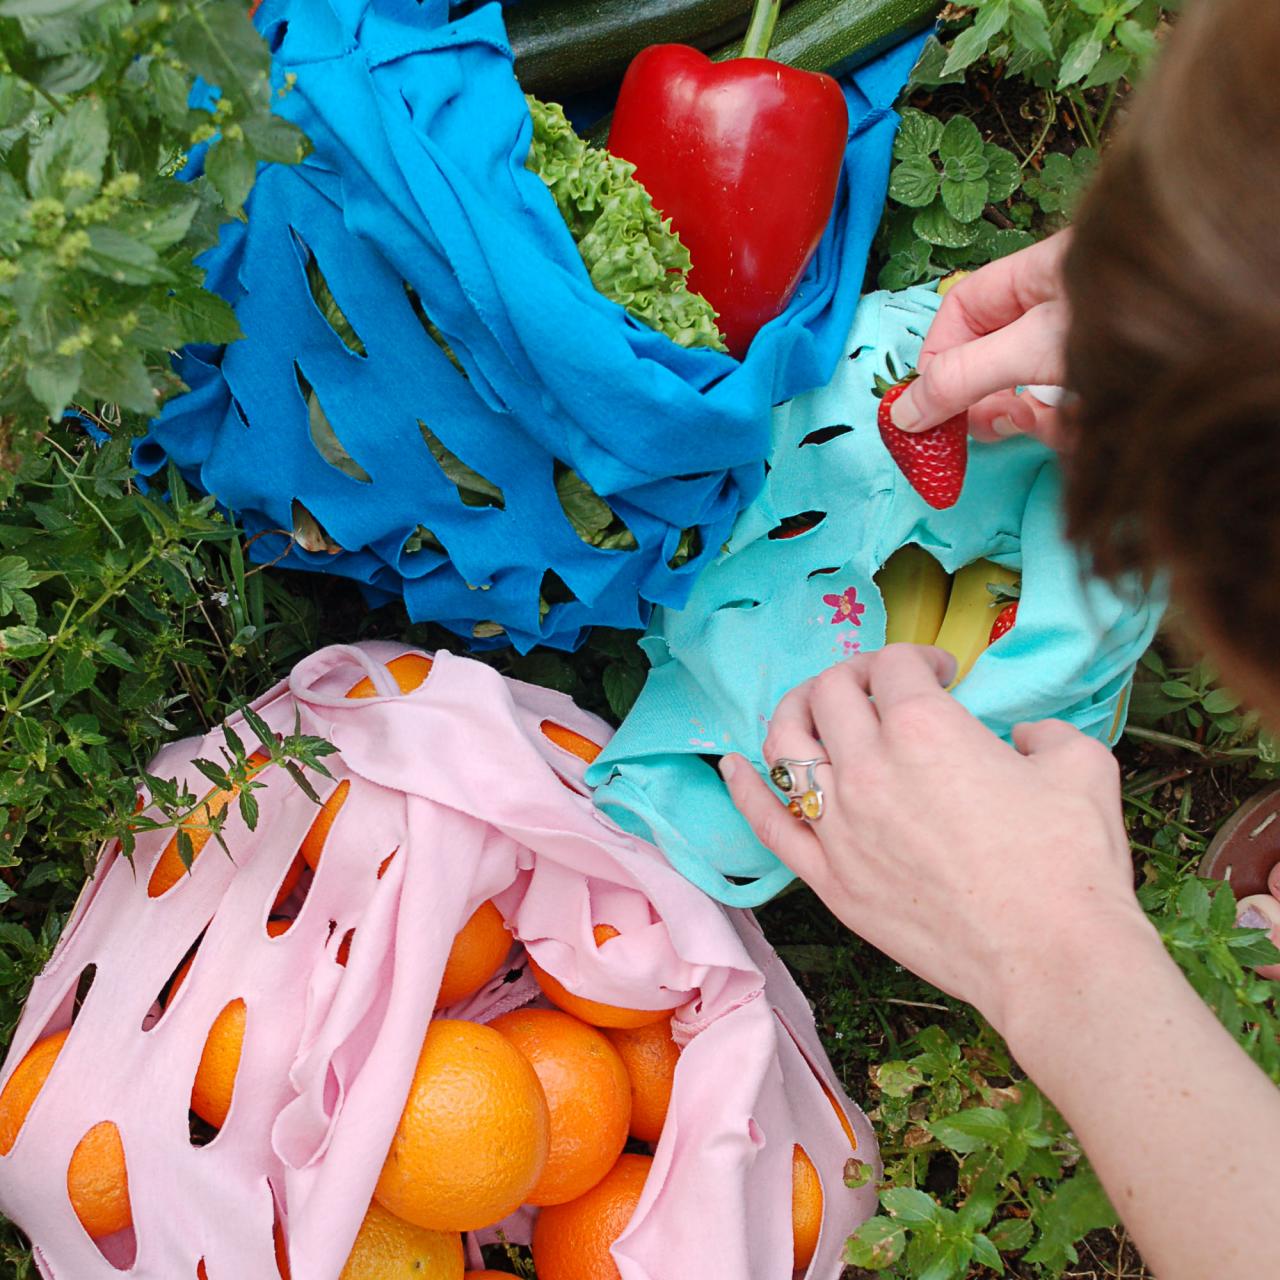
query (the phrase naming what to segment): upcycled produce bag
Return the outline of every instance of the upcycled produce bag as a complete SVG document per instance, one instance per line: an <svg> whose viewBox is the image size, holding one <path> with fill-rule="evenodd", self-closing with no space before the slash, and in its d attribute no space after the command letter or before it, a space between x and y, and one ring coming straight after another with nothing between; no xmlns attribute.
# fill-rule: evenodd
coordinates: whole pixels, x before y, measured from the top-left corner
<svg viewBox="0 0 1280 1280"><path fill-rule="evenodd" d="M1133 668L1155 633L1161 608L1134 589L1121 594L1091 577L1064 536L1060 508L1061 477L1053 453L1029 438L970 448L967 479L957 506L933 511L908 484L879 438L873 382L891 359L898 371L912 367L939 299L924 287L867 296L860 307L837 373L828 386L782 405L774 413L774 442L766 488L741 517L721 556L702 574L686 607L658 611L642 644L652 665L644 689L622 727L587 775L601 807L625 827L656 841L679 871L719 900L738 906L758 905L778 892L794 877L753 835L733 804L713 764L722 754L741 752L768 778L760 751L772 711L789 689L846 657L883 646L886 614L873 575L897 548L918 542L950 572L983 558L1021 571L1021 598L1015 627L980 658L955 692L961 702L1004 738L1018 721L1057 717L1108 743L1121 733ZM796 536L781 522L802 512L812 527Z"/></svg>
<svg viewBox="0 0 1280 1280"><path fill-rule="evenodd" d="M10 1153L0 1159L0 1208L30 1235L42 1275L53 1280L110 1280L131 1263L134 1280L194 1278L275 1277L273 1230L283 1231L294 1278L338 1280L398 1122L454 934L482 902L493 900L517 940L508 961L485 987L446 1016L485 1022L538 997L525 952L573 991L633 1009L676 1004L672 1028L681 1052L670 1111L637 1212L613 1251L624 1280L684 1280L691 1275L790 1280L792 1147L803 1144L824 1183L824 1226L808 1276L836 1280L843 1240L875 1209L874 1179L855 1192L842 1179L853 1152L878 1175L875 1141L865 1117L843 1097L822 1051L806 1002L748 914L724 910L675 873L655 848L622 832L590 804L580 759L551 738L601 742L609 730L562 695L505 679L483 664L441 653L432 664L397 645L328 648L304 660L254 707L273 732L323 735L339 749L325 760L334 780L310 774L323 797L349 786L310 872L288 888L318 807L279 765L261 770L256 830L232 803L222 837L198 850L190 874L163 875L169 831L140 834L132 860L107 849L29 1000L11 1046L3 1083L36 1042L71 1025L71 1032ZM68 1162L84 1134L104 1120L116 1124L126 1157L133 1227L94 1244L73 1214L67 1191ZM214 1141L200 1148L189 1139L188 1107L207 1032L226 1004L239 997L248 1008L243 1050L229 1111ZM209 792L194 759L220 759L221 732L165 749L150 771ZM159 998L198 939L190 971L162 1009ZM532 1215L523 1211L504 1225L508 1239L527 1240ZM610 923L621 935L597 948L592 925ZM92 967L93 983L75 1015L77 985ZM233 727L248 745L254 731L237 717Z"/></svg>
<svg viewBox="0 0 1280 1280"><path fill-rule="evenodd" d="M211 287L234 305L245 338L224 347L188 347L177 363L190 392L170 402L134 455L144 474L174 461L188 479L229 507L252 537L252 557L355 578L376 602L402 595L413 619L438 621L476 642L574 647L589 625L642 626L653 602L680 604L762 482L770 405L829 380L850 322L884 196L896 117L891 107L920 46L915 39L856 71L844 84L851 126L845 165L830 227L792 305L759 334L743 363L708 348L684 349L598 293L545 184L524 166L532 129L496 4L452 21L442 0L264 0L256 19L274 51L279 113L304 129L315 148L299 165L262 168L243 223L231 222L203 261ZM354 349L327 320L311 291L317 271L360 344ZM579 535L609 527L610 514L582 491L588 486L626 526L599 546ZM469 471L473 487L467 506L454 480Z"/></svg>

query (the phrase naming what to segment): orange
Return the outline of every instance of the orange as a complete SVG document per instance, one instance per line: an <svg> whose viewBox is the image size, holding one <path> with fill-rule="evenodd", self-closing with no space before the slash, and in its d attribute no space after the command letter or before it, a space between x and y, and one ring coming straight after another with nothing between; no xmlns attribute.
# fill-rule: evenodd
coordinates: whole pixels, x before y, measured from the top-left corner
<svg viewBox="0 0 1280 1280"><path fill-rule="evenodd" d="M589 764L594 762L600 754L602 749L599 745L582 735L550 720L544 720L540 726L542 733L554 744L577 756Z"/></svg>
<svg viewBox="0 0 1280 1280"><path fill-rule="evenodd" d="M290 896L299 883L304 865L303 857L299 854L293 860L282 881L273 904L273 911L278 910Z"/></svg>
<svg viewBox="0 0 1280 1280"><path fill-rule="evenodd" d="M324 847L332 826L348 795L350 788L350 780L342 779L323 803L300 846L299 852L307 864L314 870L318 866Z"/></svg>
<svg viewBox="0 0 1280 1280"><path fill-rule="evenodd" d="M525 1200L536 1206L563 1204L584 1194L598 1183L615 1164L626 1143L631 1115L631 1087L622 1058L600 1031L563 1012L541 1009L524 1009L502 1015L488 1024L511 1041L532 1064L546 1096L550 1119L550 1150L544 1173Z"/></svg>
<svg viewBox="0 0 1280 1280"><path fill-rule="evenodd" d="M670 1020L664 1020L633 1029L610 1029L605 1034L620 1055L629 1076L632 1102L631 1136L645 1142L657 1144L667 1117L680 1050L672 1038Z"/></svg>
<svg viewBox="0 0 1280 1280"><path fill-rule="evenodd" d="M535 1224L532 1240L532 1252L538 1280L622 1280L609 1248L629 1225L641 1195L652 1161L647 1155L623 1154L605 1179L576 1201L542 1210Z"/></svg>
<svg viewBox="0 0 1280 1280"><path fill-rule="evenodd" d="M474 1230L500 1221L523 1203L543 1173L549 1149L549 1115L543 1090L531 1065L509 1041L492 1028L468 1022L441 1019L429 1026L410 1086L408 1097L374 1194L387 1210L417 1226L446 1231Z"/></svg>
<svg viewBox="0 0 1280 1280"><path fill-rule="evenodd" d="M190 840L192 865L212 836L211 822L223 812L238 794L238 788L216 788L204 800L181 824ZM179 853L178 838L176 832L166 845L152 872L148 885L148 896L157 898L177 884L188 871ZM269 756L259 749L250 756L249 777L255 776L269 760Z"/></svg>
<svg viewBox="0 0 1280 1280"><path fill-rule="evenodd" d="M423 655L415 653L405 653L387 663L386 667L395 680L402 694L407 694L415 690L425 681L431 670L433 664L431 659ZM357 699L378 696L378 692L369 678L365 676L347 693L346 698Z"/></svg>
<svg viewBox="0 0 1280 1280"><path fill-rule="evenodd" d="M545 971L530 956L529 966L544 995L552 1004L594 1026L614 1028L633 1028L646 1025L669 1016L673 1005L654 1010L632 1010L593 1001L568 991L560 982ZM608 924L597 924L593 932L597 948L618 936L620 931Z"/></svg>
<svg viewBox="0 0 1280 1280"><path fill-rule="evenodd" d="M113 1122L103 1121L90 1128L75 1148L68 1166L67 1189L70 1203L85 1230L93 1239L113 1234L132 1225L125 1156L119 1130ZM18 1065L0 1096L0 1156L10 1153L33 1102L44 1085L56 1059L65 1043L70 1031L61 1031L39 1041Z"/></svg>
<svg viewBox="0 0 1280 1280"><path fill-rule="evenodd" d="M822 1187L815 1167L803 1148L797 1144L793 1150L793 1184L792 1207L794 1254L794 1268L802 1270L808 1267L816 1249L822 1223L824 1202Z"/></svg>
<svg viewBox="0 0 1280 1280"><path fill-rule="evenodd" d="M461 1236L457 1233L425 1230L398 1219L375 1202L370 1205L339 1280L463 1280L464 1258Z"/></svg>
<svg viewBox="0 0 1280 1280"><path fill-rule="evenodd" d="M839 1121L852 1149L856 1151L858 1147L858 1141L850 1121L843 1108L838 1101L833 1091L822 1078L818 1076L819 1082Z"/></svg>
<svg viewBox="0 0 1280 1280"><path fill-rule="evenodd" d="M493 977L510 952L512 938L499 911L492 901L487 901L476 910L455 938L446 962L436 1000L437 1009L450 1006L475 994Z"/></svg>
<svg viewBox="0 0 1280 1280"><path fill-rule="evenodd" d="M215 1128L222 1128L232 1100L243 1044L247 1014L245 1002L237 998L224 1007L210 1028L192 1089L191 1108L199 1117ZM186 978L194 961L194 954L181 967L175 977L169 993L168 1002L172 1001ZM292 921L272 919L266 925L269 936L278 937L290 928Z"/></svg>

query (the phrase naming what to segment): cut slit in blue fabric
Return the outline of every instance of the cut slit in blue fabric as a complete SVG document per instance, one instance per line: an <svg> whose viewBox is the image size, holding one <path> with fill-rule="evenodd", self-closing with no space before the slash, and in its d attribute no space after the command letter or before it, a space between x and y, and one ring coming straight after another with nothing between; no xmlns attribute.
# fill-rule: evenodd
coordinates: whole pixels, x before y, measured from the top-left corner
<svg viewBox="0 0 1280 1280"><path fill-rule="evenodd" d="M683 350L597 293L547 190L524 166L531 128L496 4L451 22L441 0L265 0L257 20L274 47L280 111L308 133L315 151L297 167L265 166L249 201L247 223L231 223L203 261L210 287L234 304L245 338L224 348L188 348L177 363L190 391L170 403L134 452L139 470L151 474L172 459L190 482L218 497L253 538L252 557L353 578L375 603L402 596L413 619L440 622L481 646L508 637L522 652L539 643L572 649L590 626L642 627L655 603L679 606L762 483L772 405L828 381L842 352L884 196L896 118L891 106L920 47L917 38L856 71L844 84L852 128L835 213L814 262L788 311L761 331L743 363L709 349ZM603 496L633 536L634 550L602 550L577 536L554 483L567 467ZM467 505L437 456L456 459L489 482L499 496L485 505ZM310 258L359 341L354 349L322 315L307 278ZM314 519L338 554L290 545L300 509ZM671 564L686 533L697 551L685 564ZM543 598L560 583L573 598L548 605ZM317 435L311 395L333 438Z"/></svg>

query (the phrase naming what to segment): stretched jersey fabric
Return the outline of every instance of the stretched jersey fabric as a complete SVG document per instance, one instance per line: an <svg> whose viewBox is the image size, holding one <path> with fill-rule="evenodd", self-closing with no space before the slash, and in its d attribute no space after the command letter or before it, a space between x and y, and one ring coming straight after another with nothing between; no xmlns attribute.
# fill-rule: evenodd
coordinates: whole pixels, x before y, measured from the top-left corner
<svg viewBox="0 0 1280 1280"><path fill-rule="evenodd" d="M828 386L778 407L767 485L739 521L722 555L702 574L686 607L659 610L643 643L652 665L640 699L589 774L598 802L616 821L655 840L680 871L713 896L736 905L756 905L777 893L794 877L754 836L732 803L713 762L730 751L744 754L768 778L761 751L769 716L788 690L853 653L873 651L885 643L885 609L873 576L894 551L908 542L920 544L950 572L985 557L1022 574L1016 626L979 658L955 695L991 729L1007 739L1016 722L1058 717L1107 743L1121 733L1134 666L1154 636L1162 608L1133 586L1116 590L1093 578L1064 536L1060 508L1061 475L1053 453L1030 439L971 446L965 488L954 508L935 511L911 488L883 445L876 422L875 376L912 367L939 300L931 288L870 295L860 307L836 375ZM791 537L783 521L804 512L809 531Z"/></svg>
<svg viewBox="0 0 1280 1280"><path fill-rule="evenodd" d="M582 780L584 761L558 741L604 742L609 729L561 694L507 680L478 661L381 644L320 650L254 705L271 732L323 735L338 748L312 780L326 803L341 794L330 828L300 879L292 869L320 811L282 767L263 768L254 829L234 803L216 842L158 885L172 831L140 832L132 859L106 849L24 1009L0 1084L38 1041L71 1028L53 1069L0 1167L0 1209L28 1234L44 1280L194 1280L201 1260L208 1276L259 1280L276 1274L276 1223L296 1277L339 1280L396 1130L455 934L481 904L492 900L513 935L511 953L487 984L441 1016L483 1022L539 999L528 957L583 997L636 1009L671 1009L671 1036L681 1048L669 1110L640 1203L612 1252L624 1280L688 1280L689 1276L763 1280L792 1275L792 1148L805 1148L823 1185L822 1226L810 1280L837 1280L845 1238L875 1211L880 1165L871 1124L845 1097L822 1048L805 998L748 913L723 909L674 872L656 849L622 832L593 808ZM133 1225L94 1242L80 1226L68 1197L67 1165L82 1136L105 1121L116 1125L125 1156ZM211 1025L232 999L245 1002L243 1039L228 1113L212 1143L193 1146L188 1119L193 1083ZM221 759L222 730L166 748L150 772L207 793L196 759ZM533 1210L496 1225L513 1242L528 1242ZM869 1176L857 1190L844 1184L848 1161L861 1159ZM178 990L172 976L194 945L194 962ZM493 1230L469 1237L474 1267ZM618 935L597 947L592 927L609 923ZM81 1003L75 997L90 966L95 976ZM255 733L239 716L233 726L246 743Z"/></svg>
<svg viewBox="0 0 1280 1280"><path fill-rule="evenodd" d="M188 347L177 363L189 392L169 403L134 455L144 474L174 461L189 481L215 495L252 536L251 557L355 578L376 602L402 595L413 619L441 622L472 641L574 647L591 624L642 627L654 603L680 605L762 483L772 405L830 379L851 321L884 196L897 118L891 107L920 46L915 39L858 70L843 82L851 128L835 212L811 268L788 310L760 333L743 363L709 349L683 349L598 293L544 183L525 167L532 126L496 4L450 22L443 0L265 0L256 18L274 51L279 113L304 129L315 149L301 164L265 166L249 201L247 223L230 223L202 261L211 287L234 305L245 338L225 347ZM568 470L606 500L625 527L609 550L580 538L561 501ZM464 468L481 479L465 500L455 481ZM333 301L318 305L319 280Z"/></svg>

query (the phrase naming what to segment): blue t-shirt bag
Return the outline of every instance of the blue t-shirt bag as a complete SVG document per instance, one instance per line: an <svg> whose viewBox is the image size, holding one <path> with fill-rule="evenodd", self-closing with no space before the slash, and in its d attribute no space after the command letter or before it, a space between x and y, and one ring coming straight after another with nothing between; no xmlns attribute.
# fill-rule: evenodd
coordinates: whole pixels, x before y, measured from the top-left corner
<svg viewBox="0 0 1280 1280"><path fill-rule="evenodd" d="M135 451L138 468L151 473L172 459L187 478L233 511L251 537L253 558L352 577L378 602L402 595L413 619L441 622L472 641L574 647L590 625L642 626L654 603L680 605L762 483L771 405L828 381L841 355L883 200L897 118L891 107L920 45L913 39L843 81L851 127L835 210L815 259L787 311L762 330L743 362L709 349L684 349L597 293L548 190L525 166L532 126L496 4L451 21L444 0L265 0L256 20L274 50L279 113L302 127L315 148L301 164L265 166L249 201L247 222L230 224L203 261L211 286L234 305L245 338L221 348L188 348L178 362L189 392L171 402ZM602 549L577 536L556 489L568 468L606 500L634 538L632 549ZM307 270L319 273L359 343L344 341L317 304ZM462 465L481 475L493 493L469 506L446 471ZM312 534L305 547L289 536L300 524Z"/></svg>

